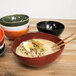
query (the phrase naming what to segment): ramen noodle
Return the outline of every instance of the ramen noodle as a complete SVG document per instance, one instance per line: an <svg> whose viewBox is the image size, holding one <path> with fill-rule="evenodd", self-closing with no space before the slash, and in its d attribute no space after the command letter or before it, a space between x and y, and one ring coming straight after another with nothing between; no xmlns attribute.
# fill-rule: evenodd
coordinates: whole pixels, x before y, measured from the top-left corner
<svg viewBox="0 0 76 76"><path fill-rule="evenodd" d="M55 52L59 50L59 48L55 50L51 50L53 49L51 48L54 44L55 46L55 43L51 41L43 39L32 39L30 40L24 41L21 43L20 44L16 49L16 53L21 56L26 57L38 57L43 56L54 53Z"/></svg>

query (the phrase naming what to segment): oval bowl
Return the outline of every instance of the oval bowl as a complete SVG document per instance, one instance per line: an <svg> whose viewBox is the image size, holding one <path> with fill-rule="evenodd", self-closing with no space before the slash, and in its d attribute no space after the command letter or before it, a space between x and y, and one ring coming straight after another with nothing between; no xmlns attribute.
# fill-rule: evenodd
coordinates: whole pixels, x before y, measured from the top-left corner
<svg viewBox="0 0 76 76"><path fill-rule="evenodd" d="M19 44L24 41L31 39L39 39L37 38L42 39L44 39L52 41L56 43L62 40L57 37L53 35L45 33L39 32L35 32L33 33L28 33L15 39L12 45L12 49L13 53L17 56L20 61L26 65L34 67L39 67L44 66L52 62L53 61L60 55L64 48L64 46L61 47L59 51L53 53L45 56L37 57L30 58L28 57L24 57L17 54L16 53L16 49Z"/></svg>
<svg viewBox="0 0 76 76"><path fill-rule="evenodd" d="M11 27L16 26L20 26L28 23L29 21L29 16L28 15L20 14L13 14L15 15L10 15L3 17L0 19L0 23L4 26L10 26Z"/></svg>
<svg viewBox="0 0 76 76"><path fill-rule="evenodd" d="M13 40L18 37L27 33L30 27L29 23L26 24L21 26L14 27L4 26L1 25L1 26L4 30L5 34L9 39Z"/></svg>
<svg viewBox="0 0 76 76"><path fill-rule="evenodd" d="M65 27L62 23L55 21L42 21L37 23L37 27L38 31L47 33L52 34L58 36L62 33Z"/></svg>

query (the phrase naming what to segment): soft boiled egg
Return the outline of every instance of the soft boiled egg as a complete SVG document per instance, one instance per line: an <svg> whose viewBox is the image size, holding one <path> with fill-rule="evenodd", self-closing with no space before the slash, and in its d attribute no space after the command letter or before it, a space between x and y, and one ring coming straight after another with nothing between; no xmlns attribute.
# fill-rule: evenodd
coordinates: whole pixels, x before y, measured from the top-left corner
<svg viewBox="0 0 76 76"><path fill-rule="evenodd" d="M30 46L30 44L32 43L28 42L23 42L24 47L29 53L30 51L31 44Z"/></svg>

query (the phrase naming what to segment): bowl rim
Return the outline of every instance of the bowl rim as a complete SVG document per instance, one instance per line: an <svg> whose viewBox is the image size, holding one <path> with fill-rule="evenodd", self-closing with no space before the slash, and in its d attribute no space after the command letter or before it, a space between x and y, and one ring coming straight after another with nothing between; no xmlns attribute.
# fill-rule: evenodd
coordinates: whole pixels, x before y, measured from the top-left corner
<svg viewBox="0 0 76 76"><path fill-rule="evenodd" d="M23 29L19 29L15 28L15 30L11 29L13 30L4 29L4 31L12 32L16 32L25 30L30 28L30 25L27 26L27 27Z"/></svg>
<svg viewBox="0 0 76 76"><path fill-rule="evenodd" d="M4 26L2 27L13 28L24 26L31 24L29 22L23 25L17 26L6 26L1 24L1 27Z"/></svg>
<svg viewBox="0 0 76 76"><path fill-rule="evenodd" d="M1 32L2 34L2 38L0 40L0 44L4 39L4 30L0 27Z"/></svg>
<svg viewBox="0 0 76 76"><path fill-rule="evenodd" d="M15 55L17 55L18 57L27 58L27 59L37 59L37 58L41 58L52 55L58 52L62 49L64 49L65 45L63 45L62 47L60 47L60 49L57 51L51 54L49 54L44 56L40 56L40 57L24 57L24 56L21 56L16 53L16 48L14 52L13 46L15 41L19 38L28 34L33 34L33 33L42 33L42 34L52 35L54 37L58 38L59 40L63 40L56 36L51 34L43 33L43 32L31 32L24 35L23 35L15 39L15 40L13 41L11 49L12 49L12 51ZM64 43L64 41L62 43ZM47 40L47 39L46 40ZM17 48L17 47L16 47Z"/></svg>
<svg viewBox="0 0 76 76"><path fill-rule="evenodd" d="M24 14L14 14L12 15L8 15L1 18L0 18L0 22L3 23L18 23L23 22L29 20L29 16ZM17 16L15 15L19 16L18 15L22 16L21 15L28 17L27 19L21 21L13 22L8 22L4 21L6 22L1 21L1 19L5 18L6 17Z"/></svg>
<svg viewBox="0 0 76 76"><path fill-rule="evenodd" d="M56 21L42 21L38 22L36 26L38 27L36 28L39 28L43 30L50 31L57 31L63 29L65 29L65 27L63 23ZM63 28L55 30L48 30L40 27L39 24L43 22L53 22L61 24L63 27Z"/></svg>
<svg viewBox="0 0 76 76"><path fill-rule="evenodd" d="M4 30L5 32L5 30L12 31L20 31L28 28L30 25L29 23L28 23L24 25L11 27L12 26L5 26L1 25L1 26Z"/></svg>

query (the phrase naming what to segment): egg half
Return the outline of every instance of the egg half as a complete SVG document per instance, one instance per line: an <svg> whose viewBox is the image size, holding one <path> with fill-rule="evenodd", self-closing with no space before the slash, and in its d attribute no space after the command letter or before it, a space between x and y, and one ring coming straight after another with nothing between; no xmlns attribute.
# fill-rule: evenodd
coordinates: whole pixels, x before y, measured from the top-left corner
<svg viewBox="0 0 76 76"><path fill-rule="evenodd" d="M30 44L32 43L28 42L23 42L24 47L29 53L30 51L31 44L30 46Z"/></svg>

